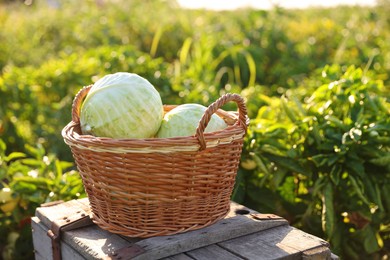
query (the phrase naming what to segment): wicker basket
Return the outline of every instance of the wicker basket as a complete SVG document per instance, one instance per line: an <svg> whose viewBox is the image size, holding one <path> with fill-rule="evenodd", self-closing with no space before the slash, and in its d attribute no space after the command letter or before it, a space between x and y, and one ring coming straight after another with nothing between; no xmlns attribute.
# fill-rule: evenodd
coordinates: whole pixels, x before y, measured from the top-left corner
<svg viewBox="0 0 390 260"><path fill-rule="evenodd" d="M132 237L148 237L162 235L169 235L205 227L224 217L229 211L230 199L241 154L243 141L247 126L247 118L244 100L238 94L226 94L209 106L199 123L195 136L170 138L128 139L117 139L97 137L81 134L79 118L80 107L91 86L80 89L73 102L72 121L61 131L65 142L71 149L91 205L93 221L102 228L111 232ZM230 125L223 130L210 133L203 133L213 113L223 118ZM237 102L238 113L226 112L218 108L231 101ZM166 112L176 106L163 106Z"/></svg>

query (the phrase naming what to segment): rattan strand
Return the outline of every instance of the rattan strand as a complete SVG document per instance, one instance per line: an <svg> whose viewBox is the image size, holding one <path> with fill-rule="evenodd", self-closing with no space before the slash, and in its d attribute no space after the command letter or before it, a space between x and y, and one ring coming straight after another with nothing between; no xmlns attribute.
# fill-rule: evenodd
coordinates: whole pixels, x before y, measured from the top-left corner
<svg viewBox="0 0 390 260"><path fill-rule="evenodd" d="M126 146L130 142L127 140L122 140L108 141L112 144L105 146L100 146L101 142L105 139L88 136L72 135L67 135L74 130L76 124L69 124L64 128L64 132L70 139L65 139L65 143L70 146L74 146L80 149L91 150L97 152L101 152L124 153L128 152L139 153L149 153L153 152L168 153L175 152L198 151L201 147L196 138L192 137L193 140L189 140L189 137L181 138L157 139L149 139L149 145L145 146L145 140L132 140L130 147ZM221 133L221 137L216 139L214 138L207 142L206 146L210 148L223 144L228 144L236 140L242 139L244 134L242 130L232 129L227 128L223 131L228 131L228 133ZM167 147L166 143L173 143Z"/></svg>
<svg viewBox="0 0 390 260"><path fill-rule="evenodd" d="M102 228L111 232L132 237L147 237L174 234L208 226L225 216L229 212L230 198L234 184L247 125L246 107L241 96L229 94L222 97L211 105L200 122L196 135L191 137L156 139L115 139L81 135L79 117L80 106L91 86L82 89L75 98L72 110L72 121L62 131L65 142L70 146L90 201L94 222ZM223 117L230 126L222 131L203 134L208 121L214 112ZM238 104L238 114L229 113L219 109L224 103L233 101ZM175 106L163 106L166 112Z"/></svg>

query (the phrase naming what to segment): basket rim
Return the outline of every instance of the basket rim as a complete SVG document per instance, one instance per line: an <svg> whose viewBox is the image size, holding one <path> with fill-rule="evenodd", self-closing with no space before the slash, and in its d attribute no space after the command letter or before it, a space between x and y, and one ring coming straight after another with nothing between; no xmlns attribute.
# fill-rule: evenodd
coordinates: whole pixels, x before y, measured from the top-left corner
<svg viewBox="0 0 390 260"><path fill-rule="evenodd" d="M98 152L124 153L129 152L147 153L154 152L168 153L175 152L187 152L199 151L201 147L198 139L195 135L191 136L164 138L143 138L145 139L127 138L117 139L106 137L98 137L90 135L84 135L79 132L80 124L72 121L63 128L62 133L65 143L71 147L73 147L85 150L92 150ZM229 126L224 129L214 132L204 133L204 137L207 148L217 147L219 145L229 144L235 141L243 139L246 133L242 126L235 124Z"/></svg>
<svg viewBox="0 0 390 260"><path fill-rule="evenodd" d="M243 139L249 124L249 120L244 99L238 94L227 93L208 106L199 122L195 134L191 136L164 138L145 138L141 139L131 138L120 138L98 137L90 135L83 135L81 130L80 121L80 111L83 100L87 95L92 86L90 85L82 88L76 95L73 101L72 108L72 121L65 126L61 132L64 139L65 143L71 147L75 147L86 150L92 150L98 152L112 152L116 153L135 152L144 153L157 152L161 152L165 153L169 152L200 151L209 148L215 147L222 144L229 144L234 141ZM228 127L222 130L208 133L205 130L211 117L214 113L226 121ZM232 101L235 102L238 108L238 112L226 112L220 108L225 104ZM163 105L164 113L180 105Z"/></svg>

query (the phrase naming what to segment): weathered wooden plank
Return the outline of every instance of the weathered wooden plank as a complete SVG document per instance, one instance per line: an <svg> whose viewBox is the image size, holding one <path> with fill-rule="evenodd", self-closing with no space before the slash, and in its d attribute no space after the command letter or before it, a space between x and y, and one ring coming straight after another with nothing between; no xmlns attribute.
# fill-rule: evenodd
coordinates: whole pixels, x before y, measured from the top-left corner
<svg viewBox="0 0 390 260"><path fill-rule="evenodd" d="M87 259L100 259L115 252L121 248L128 246L137 246L147 251L143 254L138 256L139 259L150 259L166 257L202 247L225 240L282 225L288 225L287 221L283 219L267 220L264 221L253 218L250 214L256 214L257 212L232 202L230 211L226 218L208 227L176 235L156 237L144 239L128 238L123 239L119 236L101 229L95 225L81 229L63 232L62 236L62 240L79 252ZM76 213L79 209L88 207L88 199L79 199L48 207L37 208L36 215L41 219L42 223L49 227L53 221L63 216Z"/></svg>
<svg viewBox="0 0 390 260"><path fill-rule="evenodd" d="M33 241L35 253L35 260L52 260L53 254L52 255L51 241L47 234L48 228L36 217L32 217L32 221ZM81 260L85 259L80 254L71 247L65 243L61 243L62 258L64 259Z"/></svg>
<svg viewBox="0 0 390 260"><path fill-rule="evenodd" d="M187 255L183 253L179 254L172 256L160 259L163 260L195 260L191 257L190 257Z"/></svg>
<svg viewBox="0 0 390 260"><path fill-rule="evenodd" d="M64 259L105 259L111 254L121 252L121 249L131 247L143 251L131 259L158 259L162 258L166 260L215 259L298 259L305 258L315 260L317 256L329 256L330 252L328 242L289 226L287 221L283 219L274 219L260 220L257 212L236 203L232 202L230 211L225 218L210 226L201 229L175 235L155 237L143 239L122 237L104 230L95 225L74 230L62 232L61 246ZM34 247L37 251L35 259L51 259L51 241L46 233L52 222L66 215L75 214L82 208L89 210L89 204L88 199L80 199L48 207L44 207L36 209L36 216L33 221L34 236ZM121 259L130 259L129 255L124 255ZM40 237L39 242L35 237Z"/></svg>
<svg viewBox="0 0 390 260"><path fill-rule="evenodd" d="M227 260L225 259L234 260L243 260L244 258L238 256L230 252L215 244L208 246L190 251L185 253L194 259L199 260L207 260L211 259L216 260Z"/></svg>
<svg viewBox="0 0 390 260"><path fill-rule="evenodd" d="M39 207L36 209L35 216L39 218L40 220L45 226L50 227L53 221L54 221L64 216L67 216L73 214L77 214L77 212L81 209L87 209L89 212L89 207L85 204L89 200L86 198L78 200L71 200L67 202L58 204L53 206L43 207Z"/></svg>
<svg viewBox="0 0 390 260"><path fill-rule="evenodd" d="M119 236L103 230L96 226L91 226L83 228L64 232L63 231L61 241L61 247L63 259L70 259L75 260L80 259L103 259L114 250L119 249L128 245L128 241ZM33 239L34 247L35 249L36 259L48 260L52 258L51 240L47 235L48 228L36 217L32 217Z"/></svg>
<svg viewBox="0 0 390 260"><path fill-rule="evenodd" d="M289 247L303 252L309 249L322 246L329 247L329 243L322 239L304 232L296 228L289 226L288 227L289 231L287 235L285 236L281 242L281 244L282 244Z"/></svg>
<svg viewBox="0 0 390 260"><path fill-rule="evenodd" d="M70 245L86 259L101 259L105 258L110 254L121 248L128 246L129 242L120 236L111 233L102 229L95 225L79 229L77 229L65 232L63 232L62 239L65 243Z"/></svg>
<svg viewBox="0 0 390 260"><path fill-rule="evenodd" d="M62 257L63 260L84 260L86 259L71 247L69 245L65 243L61 243L61 247ZM52 258L49 259L52 260Z"/></svg>
<svg viewBox="0 0 390 260"><path fill-rule="evenodd" d="M264 230L283 225L288 225L287 221L283 219L267 220L258 220L248 215L237 215L237 216L221 220L210 226L197 230L170 236L166 236L154 237L141 240L133 245L142 248L145 252L134 257L134 259L153 259L165 257L179 253L185 252L212 244Z"/></svg>
<svg viewBox="0 0 390 260"><path fill-rule="evenodd" d="M302 260L331 260L331 253L328 247L322 246L314 248L304 251L302 254Z"/></svg>
<svg viewBox="0 0 390 260"><path fill-rule="evenodd" d="M233 201L231 201L230 204L230 210L226 217L224 218L228 218L233 217L237 215L243 215L254 214L259 213L256 211L251 209L237 203Z"/></svg>
<svg viewBox="0 0 390 260"><path fill-rule="evenodd" d="M38 217L32 217L31 220L33 239L33 243L35 251L35 256L36 260L43 260L48 259L48 256L52 256L51 243L51 242L50 238L46 235L48 230L47 227L43 225Z"/></svg>
<svg viewBox="0 0 390 260"><path fill-rule="evenodd" d="M302 259L302 252L317 247L327 246L326 241L315 237L289 226L281 226L265 231L254 233L244 237L235 238L230 240L219 243L220 246L241 256L247 259Z"/></svg>
<svg viewBox="0 0 390 260"><path fill-rule="evenodd" d="M253 235L260 235L256 232L255 234L243 237L242 237L240 241L227 241L218 244L227 250L239 255L245 259L271 260L280 259L290 260L299 259L298 252L297 250L290 250L286 251L276 246L271 243L264 243L264 241L254 239Z"/></svg>

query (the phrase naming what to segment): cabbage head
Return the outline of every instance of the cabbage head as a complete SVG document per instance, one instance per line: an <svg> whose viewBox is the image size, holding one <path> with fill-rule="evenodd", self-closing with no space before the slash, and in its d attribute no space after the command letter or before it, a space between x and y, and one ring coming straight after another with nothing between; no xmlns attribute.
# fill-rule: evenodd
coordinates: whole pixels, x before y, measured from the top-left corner
<svg viewBox="0 0 390 260"><path fill-rule="evenodd" d="M80 113L80 122L82 133L100 137L121 138L150 138L155 136L160 127L163 116L163 107L161 98L158 92L151 83L144 78L136 74L124 72L120 72L107 75L97 81L91 88L82 105Z"/></svg>
<svg viewBox="0 0 390 260"><path fill-rule="evenodd" d="M164 117L160 128L157 134L157 138L167 138L174 137L191 136L195 135L199 122L207 108L199 104L184 104L176 107L170 111L166 113ZM213 114L204 132L212 132L222 130L227 127L227 125L224 120L215 114Z"/></svg>

